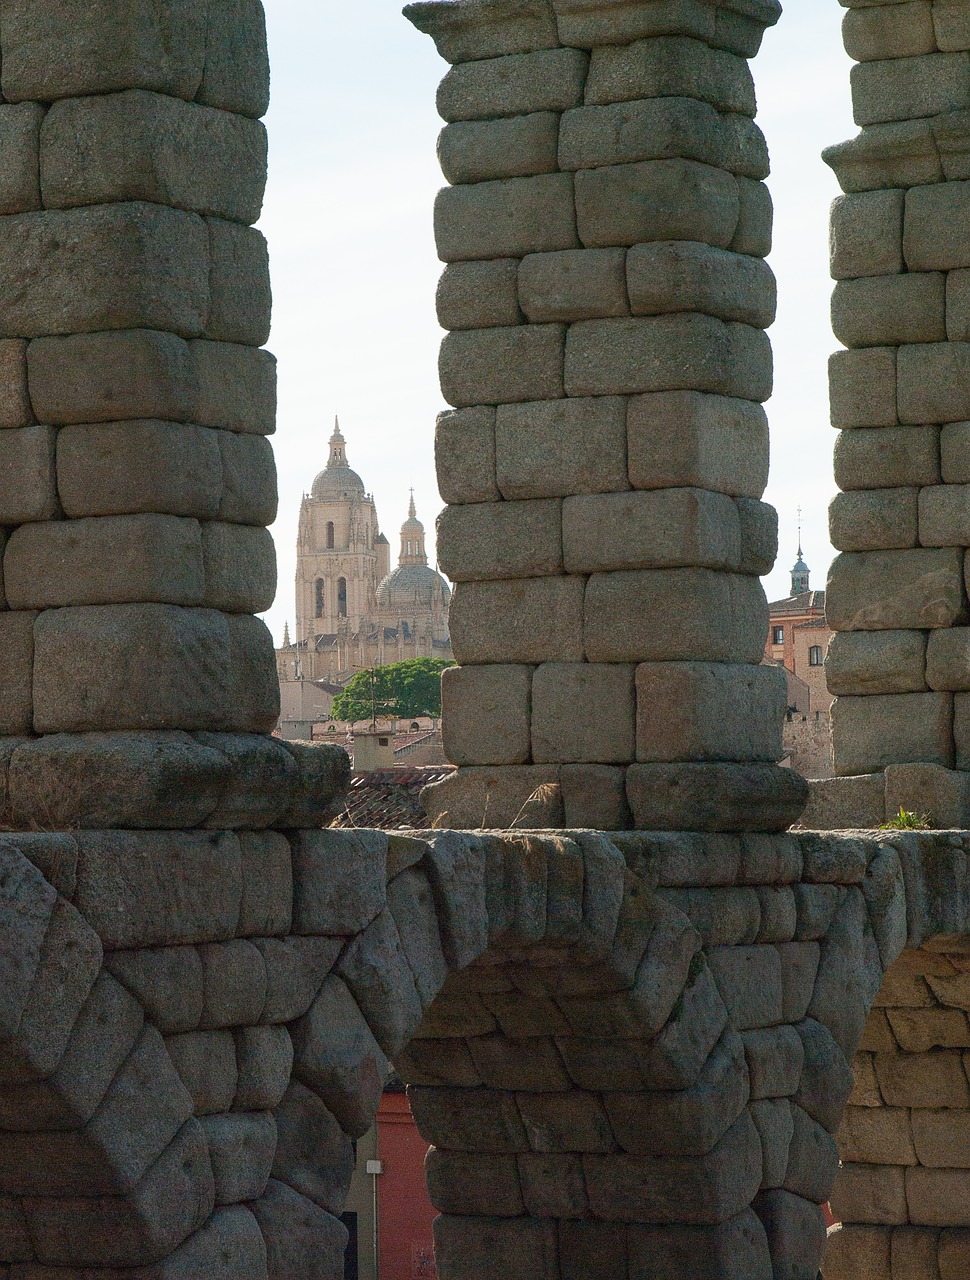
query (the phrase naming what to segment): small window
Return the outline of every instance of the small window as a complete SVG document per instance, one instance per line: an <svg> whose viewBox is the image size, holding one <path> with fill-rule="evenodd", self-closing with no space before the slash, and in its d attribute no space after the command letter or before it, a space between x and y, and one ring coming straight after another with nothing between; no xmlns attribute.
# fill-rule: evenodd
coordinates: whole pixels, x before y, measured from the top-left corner
<svg viewBox="0 0 970 1280"><path fill-rule="evenodd" d="M784 643L784 626L777 626L772 628L772 643L776 645L780 645Z"/></svg>
<svg viewBox="0 0 970 1280"><path fill-rule="evenodd" d="M335 528L333 522L328 522L326 528L326 545L327 549L334 549L335 545Z"/></svg>
<svg viewBox="0 0 970 1280"><path fill-rule="evenodd" d="M823 666L823 656L821 646L815 646L809 647L809 666Z"/></svg>
<svg viewBox="0 0 970 1280"><path fill-rule="evenodd" d="M378 739L380 746L385 747L389 746L389 739L385 737L382 737Z"/></svg>
<svg viewBox="0 0 970 1280"><path fill-rule="evenodd" d="M315 617L319 619L324 617L324 600L325 584L323 579L317 579L315 586Z"/></svg>
<svg viewBox="0 0 970 1280"><path fill-rule="evenodd" d="M347 611L347 582L345 578L341 577L337 583L337 591L338 617L345 618L348 616Z"/></svg>

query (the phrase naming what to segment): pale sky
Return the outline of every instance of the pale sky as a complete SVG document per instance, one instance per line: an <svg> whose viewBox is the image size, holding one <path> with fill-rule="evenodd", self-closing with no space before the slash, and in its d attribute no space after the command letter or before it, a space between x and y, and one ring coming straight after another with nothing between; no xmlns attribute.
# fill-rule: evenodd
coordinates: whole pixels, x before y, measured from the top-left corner
<svg viewBox="0 0 970 1280"><path fill-rule="evenodd" d="M274 529L281 575L277 601L266 617L278 643L294 613L295 544L300 497L325 463L334 414L339 414L351 463L373 493L395 565L410 486L430 536L439 508L433 461L434 421L443 404L435 372L440 332L433 297L440 268L433 245L432 205L442 180L435 156L435 140L442 123L434 110L435 88L446 69L429 38L415 31L390 0L266 0L274 97L269 115L270 179L261 227L269 239L274 293L274 325L269 345L279 359L280 403L275 445L280 481L280 514ZM771 151L776 219L772 265L779 279L779 319L770 332L775 352L776 394L767 406L772 428L772 477L766 497L779 511L782 532L778 567L765 583L770 600L787 594L796 545L795 510L804 508L804 552L819 588L831 557L825 509L834 490L831 458L835 435L828 422L826 361L837 345L830 332L826 213L838 187L819 154L823 147L853 136L847 61L838 32L844 9L834 0L790 0L788 11L767 37L754 67L763 129Z"/></svg>

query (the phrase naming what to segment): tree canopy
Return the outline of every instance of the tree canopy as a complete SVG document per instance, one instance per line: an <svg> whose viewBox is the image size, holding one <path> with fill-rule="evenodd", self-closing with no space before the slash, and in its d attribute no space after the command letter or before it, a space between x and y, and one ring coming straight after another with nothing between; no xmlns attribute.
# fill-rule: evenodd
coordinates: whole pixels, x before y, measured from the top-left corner
<svg viewBox="0 0 970 1280"><path fill-rule="evenodd" d="M378 717L394 719L416 718L422 716L438 717L441 713L440 677L443 670L455 664L451 661L431 658L418 658L357 672L333 702L331 712L334 719L352 722L371 719L375 704Z"/></svg>

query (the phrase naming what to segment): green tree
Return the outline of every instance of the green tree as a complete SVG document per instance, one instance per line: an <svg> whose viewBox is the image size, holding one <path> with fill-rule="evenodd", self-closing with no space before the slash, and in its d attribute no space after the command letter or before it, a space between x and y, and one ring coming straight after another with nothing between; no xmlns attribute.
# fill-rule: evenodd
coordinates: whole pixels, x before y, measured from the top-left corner
<svg viewBox="0 0 970 1280"><path fill-rule="evenodd" d="M331 712L333 719L354 722L371 719L375 708L379 717L413 719L422 716L441 716L440 678L443 670L455 664L451 661L429 658L419 658L359 672L352 677L342 693L335 697Z"/></svg>

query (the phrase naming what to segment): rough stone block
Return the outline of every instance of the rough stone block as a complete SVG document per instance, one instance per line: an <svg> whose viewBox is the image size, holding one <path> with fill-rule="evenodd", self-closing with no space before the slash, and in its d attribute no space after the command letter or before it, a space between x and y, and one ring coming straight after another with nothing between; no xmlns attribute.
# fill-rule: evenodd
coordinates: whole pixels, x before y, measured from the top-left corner
<svg viewBox="0 0 970 1280"><path fill-rule="evenodd" d="M195 946L174 946L112 951L106 959L107 967L137 1000L151 1021L164 1036L196 1030L201 1020L203 1003L203 970L201 960Z"/></svg>
<svg viewBox="0 0 970 1280"><path fill-rule="evenodd" d="M435 437L435 458L439 492L446 502L453 503L494 501L502 496L496 484L496 409L490 406L479 406L445 412L438 416ZM547 496L543 494L523 493L503 496Z"/></svg>
<svg viewBox="0 0 970 1280"><path fill-rule="evenodd" d="M441 327L450 330L516 325L522 322L517 293L518 259L502 258L492 261L455 262L448 265L439 280L436 296L437 319Z"/></svg>
<svg viewBox="0 0 970 1280"><path fill-rule="evenodd" d="M939 431L934 425L845 430L838 436L835 447L835 481L843 490L893 488L909 486L939 486Z"/></svg>
<svg viewBox="0 0 970 1280"><path fill-rule="evenodd" d="M438 159L445 177L450 184L473 183L557 172L557 155L560 116L556 113L543 111L498 120L453 122L443 129L438 140Z"/></svg>
<svg viewBox="0 0 970 1280"><path fill-rule="evenodd" d="M257 118L265 114L269 99L269 67L264 12L260 0L210 0L205 62L201 84L197 96L199 101L211 106Z"/></svg>
<svg viewBox="0 0 970 1280"><path fill-rule="evenodd" d="M529 501L497 502L449 506L442 512L437 523L438 553L442 569L452 581L484 581L543 577L563 572L562 535L562 505L558 499L538 499Z"/></svg>
<svg viewBox="0 0 970 1280"><path fill-rule="evenodd" d="M932 343L946 341L945 294L945 277L940 273L912 273L848 280L837 283L832 300L832 323L835 336L847 347L891 346L903 343Z"/></svg>
<svg viewBox="0 0 970 1280"><path fill-rule="evenodd" d="M900 348L897 361L898 377L898 412L900 421L910 423L936 422L941 423L965 420L970 410L970 342L952 341L927 345L912 345Z"/></svg>
<svg viewBox="0 0 970 1280"><path fill-rule="evenodd" d="M44 208L52 209L142 200L250 224L259 217L266 174L266 135L264 125L240 115L137 89L119 93L61 99L47 111L40 134L40 179Z"/></svg>
<svg viewBox="0 0 970 1280"><path fill-rule="evenodd" d="M491 259L580 247L576 227L572 175L555 173L447 188L439 193L435 206L435 234L439 257L446 262L476 259Z"/></svg>
<svg viewBox="0 0 970 1280"><path fill-rule="evenodd" d="M551 662L537 667L532 684L532 757L537 763L556 762L626 763L634 759L634 668L625 664L567 663Z"/></svg>
<svg viewBox="0 0 970 1280"><path fill-rule="evenodd" d="M804 1063L804 1051L801 1039L794 1028L786 1026L749 1029L742 1036L748 1069L751 1097L755 1099L786 1098L797 1091Z"/></svg>
<svg viewBox="0 0 970 1280"><path fill-rule="evenodd" d="M23 102L14 105L6 104L0 112L0 144L3 148L4 160L0 173L0 213L7 215L42 209L38 177L40 128L44 117L44 108L37 102Z"/></svg>
<svg viewBox="0 0 970 1280"><path fill-rule="evenodd" d="M537 1280L558 1280L556 1222L548 1218L465 1217L442 1215L434 1222L435 1252L440 1270L458 1280L472 1280L477 1275L485 1275L493 1267L498 1274L527 1274Z"/></svg>
<svg viewBox="0 0 970 1280"><path fill-rule="evenodd" d="M809 800L801 821L805 828L811 830L846 830L871 829L881 825L886 818L884 774L880 772L849 778L830 778L811 780Z"/></svg>
<svg viewBox="0 0 970 1280"><path fill-rule="evenodd" d="M441 56L448 62L457 63L518 53L528 50L554 48L558 43L555 20L548 7L529 1L514 10L489 11L485 22L477 9L471 12L437 9L433 4L421 2L408 5L405 16L420 30L431 35Z"/></svg>
<svg viewBox="0 0 970 1280"><path fill-rule="evenodd" d="M656 159L681 158L733 170L728 123L708 105L689 97L641 98L626 102L581 106L564 113L560 132L559 163L563 170L579 170Z"/></svg>
<svg viewBox="0 0 970 1280"><path fill-rule="evenodd" d="M255 939L254 944L262 954L265 962L267 985L266 1003L260 1020L264 1023L292 1022L307 1012L324 979L331 970L343 946L343 938L289 937L285 939Z"/></svg>
<svg viewBox="0 0 970 1280"><path fill-rule="evenodd" d="M565 569L570 573L594 573L603 571L686 567L735 570L741 566L741 524L737 506L730 498L698 489L684 488L569 497L562 504L562 546ZM616 529L628 530L626 538L617 540Z"/></svg>
<svg viewBox="0 0 970 1280"><path fill-rule="evenodd" d="M191 728L211 731L266 732L274 725L279 712L275 675L266 665L268 632L256 619L233 619L212 610L183 609L163 604L130 604L47 610L35 622L35 730L47 733L153 728ZM154 653L151 662L143 660L143 645ZM113 680L104 679L109 669Z"/></svg>
<svg viewBox="0 0 970 1280"><path fill-rule="evenodd" d="M277 583L275 545L268 530L252 526L212 521L202 524L201 535L205 588L200 604L229 613L260 613L270 608L275 596Z"/></svg>
<svg viewBox="0 0 970 1280"><path fill-rule="evenodd" d="M837 280L884 275L895 275L903 270L902 240L905 191L897 190L882 190L866 193L843 195L836 199L832 207L830 227L830 259L832 276Z"/></svg>
<svg viewBox="0 0 970 1280"><path fill-rule="evenodd" d="M863 697L840 697L832 706L832 716L836 774L850 776L874 772L890 765L916 762L953 767L952 701L946 693L912 693Z"/></svg>
<svg viewBox="0 0 970 1280"><path fill-rule="evenodd" d="M909 1222L904 1181L903 1167L845 1163L839 1173L830 1200L831 1211L844 1223L863 1223L889 1225Z"/></svg>
<svg viewBox="0 0 970 1280"><path fill-rule="evenodd" d="M764 596L759 582L752 578L699 569L669 569L594 574L586 588L584 637L587 659L594 662L667 661L760 662L766 626Z"/></svg>
<svg viewBox="0 0 970 1280"><path fill-rule="evenodd" d="M520 262L518 276L518 299L524 314L532 323L556 321L568 323L590 318L628 315L630 310L627 295L625 262L626 255L623 249L601 248L528 255Z"/></svg>
<svg viewBox="0 0 970 1280"><path fill-rule="evenodd" d="M585 92L586 103L601 104L641 98L688 96L709 102L720 109L754 116L756 108L754 90L749 69L743 59L724 50L711 48L697 40L674 36L661 36L627 45L605 45L592 50Z"/></svg>
<svg viewBox="0 0 970 1280"><path fill-rule="evenodd" d="M202 1123L209 1144L215 1182L216 1205L234 1204L242 1200L255 1201L263 1194L272 1166L276 1142L276 1128L272 1115L264 1111L247 1114L234 1113L206 1116Z"/></svg>
<svg viewBox="0 0 970 1280"><path fill-rule="evenodd" d="M447 758L457 765L525 764L530 762L530 692L533 668L519 665L452 667L442 674L443 735L443 746Z"/></svg>
<svg viewBox="0 0 970 1280"><path fill-rule="evenodd" d="M576 224L581 242L587 247L604 247L662 240L696 241L722 248L730 247L738 229L740 206L737 180L724 170L690 160L664 159L582 170L575 175Z"/></svg>
<svg viewBox="0 0 970 1280"><path fill-rule="evenodd" d="M961 1054L957 1051L938 1050L923 1054L875 1054L875 1069L881 1092L887 1105L914 1108L949 1108L965 1110L967 1106L966 1100L970 1094L965 1076L962 1072Z"/></svg>
<svg viewBox="0 0 970 1280"><path fill-rule="evenodd" d="M0 343L0 429L18 428L31 425L35 422L27 384L27 342L20 339L2 339Z"/></svg>
<svg viewBox="0 0 970 1280"><path fill-rule="evenodd" d="M921 546L970 546L970 485L942 484L921 489L919 500L919 534Z"/></svg>
<svg viewBox="0 0 970 1280"><path fill-rule="evenodd" d="M108 950L202 942L233 937L238 922L241 891L239 842L235 834L210 832L79 832L76 837L80 852L75 903Z"/></svg>
<svg viewBox="0 0 970 1280"><path fill-rule="evenodd" d="M10 216L0 222L0 287L10 301L0 325L4 336L33 337L100 330L151 328L193 337L202 331L209 302L209 247L205 224L198 215L140 201L62 211L49 211Z"/></svg>
<svg viewBox="0 0 970 1280"><path fill-rule="evenodd" d="M918 540L918 491L914 488L862 490L836 494L829 507L829 531L832 544L840 551L859 551L914 548Z"/></svg>
<svg viewBox="0 0 970 1280"><path fill-rule="evenodd" d="M626 402L622 397L565 398L561 399L499 406L495 418L494 450L498 488L505 499L557 497L583 493L613 492L627 488L626 461ZM452 464L447 458L439 462L439 483L442 464L451 471ZM486 410L468 410L464 412L480 414Z"/></svg>
<svg viewBox="0 0 970 1280"><path fill-rule="evenodd" d="M554 766L478 767L461 769L441 782L427 787L421 792L422 804L434 826L461 830L500 829L547 829L562 825L563 820L562 799L558 779L559 769Z"/></svg>
<svg viewBox="0 0 970 1280"><path fill-rule="evenodd" d="M970 182L948 182L941 184L912 188L906 194L903 247L906 264L910 271L950 270L970 267L970 240L965 227L966 210L970 204Z"/></svg>
<svg viewBox="0 0 970 1280"><path fill-rule="evenodd" d="M209 306L202 336L209 340L261 347L269 337L271 302L267 243L261 231L209 216L206 220L209 249Z"/></svg>
<svg viewBox="0 0 970 1280"><path fill-rule="evenodd" d="M771 394L772 372L770 344L761 330L695 313L672 315L583 321L569 327L565 348L565 388L568 395L604 395L692 389L762 402Z"/></svg>
<svg viewBox="0 0 970 1280"><path fill-rule="evenodd" d="M786 698L784 676L778 669L765 666L743 666L726 663L660 662L639 664L636 671L637 727L637 760L645 762L706 761L714 760L775 762L782 756L781 730Z"/></svg>
<svg viewBox="0 0 970 1280"><path fill-rule="evenodd" d="M30 426L0 433L0 522L10 526L35 521L52 519L59 511L55 474L54 456L56 433L48 426Z"/></svg>
<svg viewBox="0 0 970 1280"><path fill-rule="evenodd" d="M30 99L44 101L95 93L109 93L138 86L185 99L194 98L202 79L206 45L206 14L195 9L189 0L180 0L174 5L161 5L152 0L141 0L133 7L118 0L101 0L93 6L74 0L56 15L40 0L24 0L5 4L5 27L10 48L3 71L3 96L10 101Z"/></svg>
<svg viewBox="0 0 970 1280"><path fill-rule="evenodd" d="M262 437L226 431L215 432L222 463L222 489L218 512L220 519L239 525L267 526L275 522L278 506L276 471L274 455L270 443Z"/></svg>
<svg viewBox="0 0 970 1280"><path fill-rule="evenodd" d="M453 594L449 622L454 656L459 663L539 663L545 661L582 661L584 656L582 615L585 580L574 575L507 582L458 584Z"/></svg>
<svg viewBox="0 0 970 1280"><path fill-rule="evenodd" d="M851 77L854 117L857 124L864 125L893 120L904 120L929 116L970 106L970 91L965 57L957 53L933 53L923 56L909 57L901 64L895 59L861 64L852 68Z"/></svg>
<svg viewBox="0 0 970 1280"><path fill-rule="evenodd" d="M0 611L0 659L5 674L0 691L0 732L11 735L31 732L33 725L33 698L32 689L34 648L33 633L35 614Z"/></svg>
<svg viewBox="0 0 970 1280"><path fill-rule="evenodd" d="M11 536L4 557L4 575L7 598L12 608L52 608L76 605L119 604L149 601L196 606L205 602L206 582L203 572L201 532L197 522L159 515L132 515L99 519L41 522L23 525Z"/></svg>
<svg viewBox="0 0 970 1280"><path fill-rule="evenodd" d="M560 771L560 783L566 827L608 831L624 830L632 827L632 818L626 798L624 768L584 763L563 766Z"/></svg>
<svg viewBox="0 0 970 1280"><path fill-rule="evenodd" d="M135 512L212 518L218 514L223 472L217 432L189 425L147 420L64 427L57 435L58 492L66 514L72 517L121 515Z"/></svg>
<svg viewBox="0 0 970 1280"><path fill-rule="evenodd" d="M426 1165L429 1195L435 1207L444 1213L483 1215L498 1211L503 1216L514 1217L522 1214L524 1210L518 1167L514 1156L442 1151L432 1148Z"/></svg>
<svg viewBox="0 0 970 1280"><path fill-rule="evenodd" d="M237 1086L233 1104L236 1110L267 1110L276 1107L281 1101L290 1078L293 1061L293 1047L288 1029L280 1026L241 1027L234 1032L237 1066Z"/></svg>
<svg viewBox="0 0 970 1280"><path fill-rule="evenodd" d="M227 784L230 770L224 757L180 732L146 732L136 733L50 734L39 740L25 743L11 756L8 779L11 813L16 824L25 826L39 820L54 829L136 827L186 828L199 825L214 811Z"/></svg>
<svg viewBox="0 0 970 1280"><path fill-rule="evenodd" d="M916 1225L970 1228L970 1169L929 1169L916 1166L906 1170L906 1193L910 1220Z"/></svg>
<svg viewBox="0 0 970 1280"><path fill-rule="evenodd" d="M589 56L577 49L542 49L535 52L463 63L451 68L438 87L437 110L445 121L488 119L505 116L517 116L536 111L561 111L578 104L583 98L583 86Z"/></svg>
<svg viewBox="0 0 970 1280"><path fill-rule="evenodd" d="M307 828L323 825L342 812L351 777L349 756L342 748L329 745L314 745L299 743L283 743L284 747L294 759L297 766L297 777L294 799L276 822L283 829Z"/></svg>
<svg viewBox="0 0 970 1280"><path fill-rule="evenodd" d="M306 1275L309 1280L322 1280L330 1274L337 1274L344 1261L348 1232L342 1222L281 1182L270 1179L263 1194L252 1206L266 1247L267 1280L287 1280L296 1275Z"/></svg>
<svg viewBox="0 0 970 1280"><path fill-rule="evenodd" d="M298 934L349 936L365 928L384 908L386 897L385 883L387 837L382 832L332 829L323 831L301 831L293 835L294 932Z"/></svg>
<svg viewBox="0 0 970 1280"><path fill-rule="evenodd" d="M892 426L897 424L896 369L896 350L892 348L870 348L866 350L837 352L829 359L830 414L832 425L836 427Z"/></svg>
<svg viewBox="0 0 970 1280"><path fill-rule="evenodd" d="M444 398L456 407L559 398L563 393L563 370L564 328L559 325L522 325L478 330L459 330L447 335L442 344L438 366Z"/></svg>
<svg viewBox="0 0 970 1280"><path fill-rule="evenodd" d="M927 638L927 682L930 688L938 690L959 690L970 689L970 628L954 627L930 632Z"/></svg>
<svg viewBox="0 0 970 1280"><path fill-rule="evenodd" d="M843 17L842 31L847 51L855 61L868 61L917 56L934 52L936 48L932 9L920 0L917 4L912 2L887 6L883 9L850 9Z"/></svg>
<svg viewBox="0 0 970 1280"><path fill-rule="evenodd" d="M41 421L55 424L109 422L154 417L176 423L191 418L198 392L188 344L173 334L143 329L93 333L36 339L27 347L30 399Z"/></svg>
<svg viewBox="0 0 970 1280"><path fill-rule="evenodd" d="M951 627L964 619L961 552L954 548L847 553L838 556L830 569L826 599L826 618L829 626L838 631L937 628Z"/></svg>
<svg viewBox="0 0 970 1280"><path fill-rule="evenodd" d="M914 630L838 632L832 637L826 657L825 671L828 690L835 695L909 693L943 686L928 685L926 675L927 640L925 632ZM931 634L949 635L949 631Z"/></svg>
<svg viewBox="0 0 970 1280"><path fill-rule="evenodd" d="M800 817L807 799L808 783L792 771L771 765L714 763L679 763L675 764L634 764L627 773L627 793L636 828L663 831L784 831Z"/></svg>
<svg viewBox="0 0 970 1280"><path fill-rule="evenodd" d="M727 247L733 252L761 258L767 257L772 248L773 204L769 188L762 182L739 176L737 182L739 201L739 214L735 233Z"/></svg>
<svg viewBox="0 0 970 1280"><path fill-rule="evenodd" d="M634 314L649 315L680 311L702 312L727 321L737 321L763 328L774 322L776 288L773 273L762 260L700 244L673 242L632 246L627 257L627 278L631 310Z"/></svg>
<svg viewBox="0 0 970 1280"><path fill-rule="evenodd" d="M940 436L941 474L945 484L963 484L970 483L970 467L967 460L967 450L970 446L970 423L953 423L942 426Z"/></svg>
<svg viewBox="0 0 970 1280"><path fill-rule="evenodd" d="M307 1088L293 1080L288 1088L282 1104L276 1111L277 1131L277 1147L272 1173L275 1178L335 1215L342 1212L355 1164L351 1139L341 1131L338 1123L323 1103Z"/></svg>
<svg viewBox="0 0 970 1280"><path fill-rule="evenodd" d="M252 1025L258 1021L266 1003L267 991L267 973L263 954L250 940L234 939L229 941L201 945L199 951L203 969L203 1003L200 1024L203 1029L221 1029L241 1025Z"/></svg>
<svg viewBox="0 0 970 1280"><path fill-rule="evenodd" d="M225 428L234 431L268 435L275 431L276 401L276 359L271 353L238 343L197 340L190 343L190 353L198 382L198 397L192 417L200 425Z"/></svg>
<svg viewBox="0 0 970 1280"><path fill-rule="evenodd" d="M628 456L630 481L636 489L692 486L738 496L760 498L767 482L768 458L768 427L762 406L749 401L682 390L639 396L628 401Z"/></svg>

